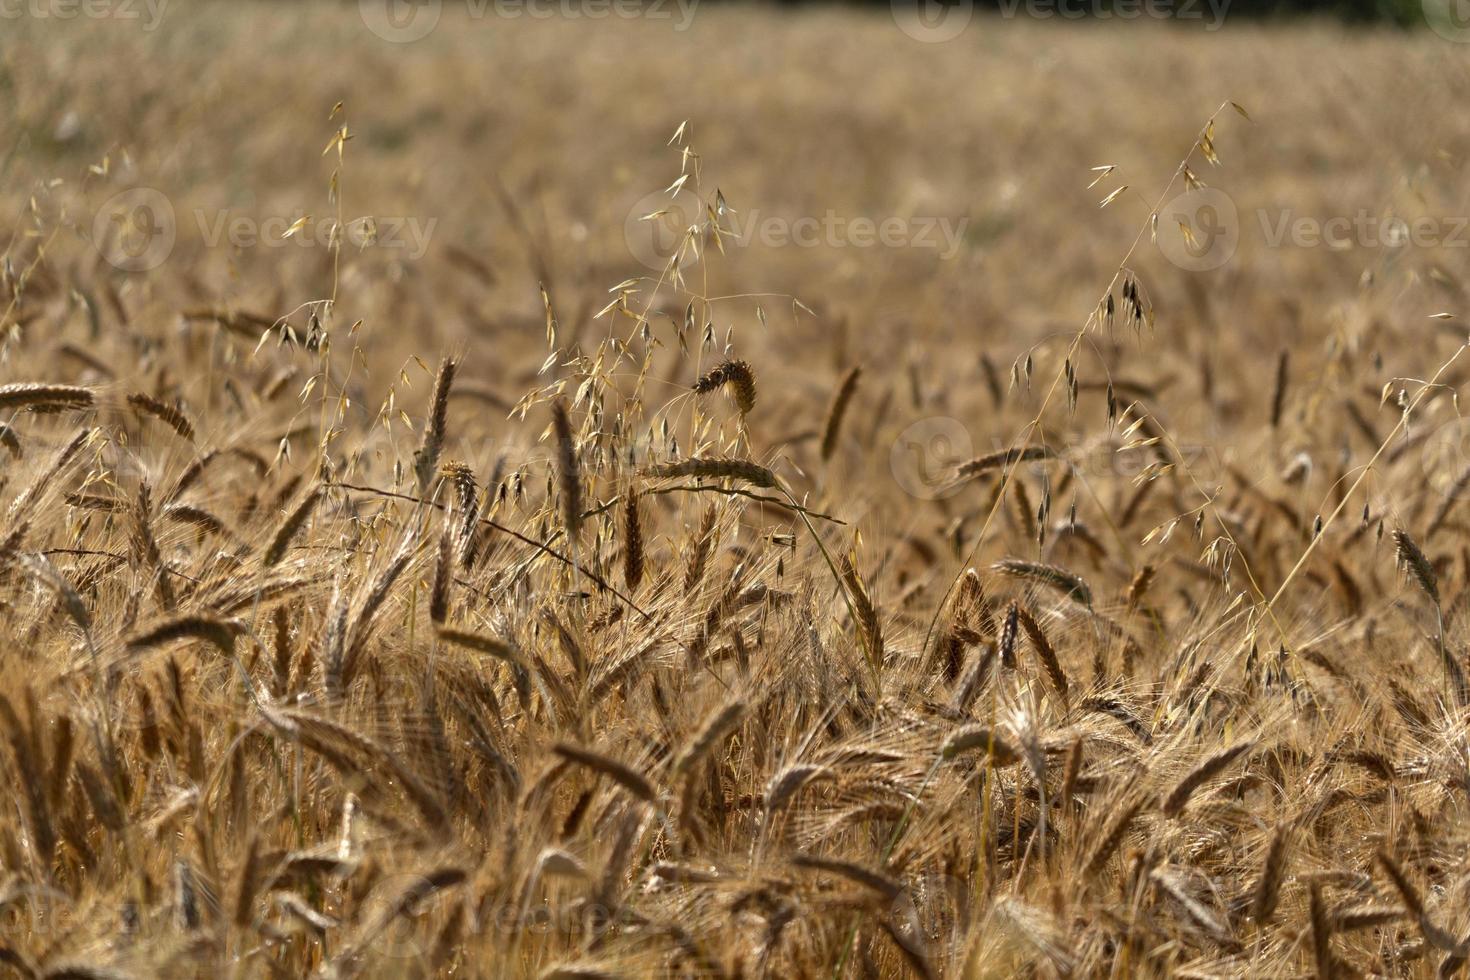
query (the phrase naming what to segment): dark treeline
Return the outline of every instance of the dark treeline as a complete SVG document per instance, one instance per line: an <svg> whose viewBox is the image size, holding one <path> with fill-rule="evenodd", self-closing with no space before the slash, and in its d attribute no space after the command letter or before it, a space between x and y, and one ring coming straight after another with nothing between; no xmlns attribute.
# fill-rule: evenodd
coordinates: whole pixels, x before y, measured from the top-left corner
<svg viewBox="0 0 1470 980"><path fill-rule="evenodd" d="M1204 0L847 0L855 6L886 7L894 3L918 4L933 16L939 16L944 7L961 7L973 5L973 9L1001 16L1048 16L1058 19L1087 19L1112 15L1118 19L1150 19L1175 15L1182 21L1198 18L1198 11L1210 5ZM1214 0L1215 9L1226 3L1227 18L1256 21L1295 19L1303 17L1329 17L1352 23L1389 23L1408 27L1424 25L1425 19L1421 0ZM779 5L794 7L828 3L833 0L775 0ZM1148 8L1148 15L1138 12Z"/></svg>

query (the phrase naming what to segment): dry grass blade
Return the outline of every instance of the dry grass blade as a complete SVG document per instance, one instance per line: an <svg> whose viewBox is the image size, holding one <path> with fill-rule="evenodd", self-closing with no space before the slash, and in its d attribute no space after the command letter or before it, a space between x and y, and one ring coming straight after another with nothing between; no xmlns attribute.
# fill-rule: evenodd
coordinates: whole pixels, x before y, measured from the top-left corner
<svg viewBox="0 0 1470 980"><path fill-rule="evenodd" d="M92 407L96 398L91 390L84 387L60 384L34 383L12 383L0 386L0 410L26 409L36 411L78 410Z"/></svg>
<svg viewBox="0 0 1470 980"><path fill-rule="evenodd" d="M285 556L295 538L308 521L322 494L321 487L313 487L283 520L272 537L262 557L262 568L269 569L278 564Z"/></svg>
<svg viewBox="0 0 1470 980"><path fill-rule="evenodd" d="M696 458L655 466L650 471L651 475L659 478L690 477L709 479L731 479L740 480L759 488L773 488L777 486L776 478L772 471L750 461L731 458Z"/></svg>
<svg viewBox="0 0 1470 980"><path fill-rule="evenodd" d="M1065 708L1069 700L1069 684L1054 648L1031 613L1023 607L1015 605L1018 623L1026 633L1052 685Z"/></svg>
<svg viewBox="0 0 1470 980"><path fill-rule="evenodd" d="M1127 805L1117 809L1116 814L1106 827L1086 864L1086 874L1091 875L1097 874L1116 851L1133 822L1147 802L1146 798L1137 798Z"/></svg>
<svg viewBox="0 0 1470 980"><path fill-rule="evenodd" d="M491 656L515 665L523 665L522 657L512 644L490 635L447 628L440 628L437 632L439 639L445 642Z"/></svg>
<svg viewBox="0 0 1470 980"><path fill-rule="evenodd" d="M694 735L675 761L673 771L676 776L689 772L711 753L717 744L740 723L746 712L746 702L737 700L728 703L711 715Z"/></svg>
<svg viewBox="0 0 1470 980"><path fill-rule="evenodd" d="M562 758L608 776L642 801L651 803L656 801L657 793L652 783L644 776L629 766L610 757L566 742L558 742L552 750Z"/></svg>
<svg viewBox="0 0 1470 980"><path fill-rule="evenodd" d="M1058 566L1017 558L1006 558L995 563L993 569L1014 578L1037 583L1060 593L1088 607L1092 606L1092 591L1085 581L1079 576Z"/></svg>
<svg viewBox="0 0 1470 980"><path fill-rule="evenodd" d="M453 357L445 357L440 362L430 400L430 407L420 445L414 456L415 471L421 490L427 490L437 470L439 457L444 445L447 428L448 401L458 365Z"/></svg>
<svg viewBox="0 0 1470 980"><path fill-rule="evenodd" d="M683 590L687 595L702 581L711 551L715 543L718 514L717 504L710 502L703 510L699 527L693 538L684 575Z"/></svg>
<svg viewBox="0 0 1470 980"><path fill-rule="evenodd" d="M1423 592L1438 606L1440 600L1437 577L1433 566L1406 531L1399 529L1393 532L1397 558Z"/></svg>
<svg viewBox="0 0 1470 980"><path fill-rule="evenodd" d="M1309 883L1309 918L1311 926L1313 952L1317 970L1317 976L1323 980L1330 980L1337 975L1336 964L1330 947L1331 925L1320 891L1321 887L1318 881L1312 879Z"/></svg>
<svg viewBox="0 0 1470 980"><path fill-rule="evenodd" d="M765 802L767 812L773 815L780 812L804 786L825 772L825 767L816 764L798 763L787 766L773 777L768 785Z"/></svg>
<svg viewBox="0 0 1470 980"><path fill-rule="evenodd" d="M642 527L637 490L630 488L626 493L623 506L623 539L624 543L623 566L623 575L625 584L629 591L635 590L642 582L644 571L644 548Z"/></svg>
<svg viewBox="0 0 1470 980"><path fill-rule="evenodd" d="M886 901L891 902L897 898L902 890L901 884L886 874L847 861L806 854L796 854L789 859L795 867L820 871L852 881L875 892Z"/></svg>
<svg viewBox="0 0 1470 980"><path fill-rule="evenodd" d="M881 621L867 589L850 558L845 556L840 566L841 577L853 605L857 622L871 664L875 671L882 665L884 657L884 640Z"/></svg>
<svg viewBox="0 0 1470 980"><path fill-rule="evenodd" d="M553 403L553 430L556 446L557 471L563 520L569 537L575 539L581 525L583 510L581 500L581 481L573 430L565 402L559 400Z"/></svg>
<svg viewBox="0 0 1470 980"><path fill-rule="evenodd" d="M961 479L970 479L1014 465L1024 462L1047 460L1056 458L1056 453L1044 446L1031 446L1004 450L961 462L956 468L956 478Z"/></svg>
<svg viewBox="0 0 1470 980"><path fill-rule="evenodd" d="M1218 775L1239 757L1254 747L1255 741L1246 741L1221 751L1205 759L1185 776L1166 797L1162 806L1163 813L1167 816L1177 816L1188 803L1193 794L1208 781Z"/></svg>
<svg viewBox="0 0 1470 980"><path fill-rule="evenodd" d="M861 366L854 366L845 374L834 395L827 414L820 447L820 456L825 461L830 460L835 451L845 417L863 371Z"/></svg>
<svg viewBox="0 0 1470 980"><path fill-rule="evenodd" d="M429 613L431 622L437 625L443 625L448 618L450 607L450 594L452 586L456 555L454 545L448 530L441 533L435 566L435 572L430 594Z"/></svg>
<svg viewBox="0 0 1470 980"><path fill-rule="evenodd" d="M387 785L397 785L428 826L439 831L445 829L447 817L442 801L404 760L375 741L335 720L300 709L263 706L261 715L278 731L315 752L341 773L345 779L360 780L364 770L380 766L392 777ZM365 786L375 792L386 790L382 787Z"/></svg>
<svg viewBox="0 0 1470 980"><path fill-rule="evenodd" d="M742 416L747 415L753 410L756 398L756 389L753 370L747 361L739 360L731 360L723 363L708 372L697 381L693 388L696 393L703 394L728 386Z"/></svg>
<svg viewBox="0 0 1470 980"><path fill-rule="evenodd" d="M1289 824L1283 823L1277 826L1271 838L1251 900L1251 916L1258 922L1268 922L1276 910L1287 866L1291 839Z"/></svg>
<svg viewBox="0 0 1470 980"><path fill-rule="evenodd" d="M126 641L129 648L136 651L145 651L183 639L193 639L208 642L227 655L234 655L236 638L245 631L245 624L241 621L208 614L187 614L163 620Z"/></svg>
<svg viewBox="0 0 1470 980"><path fill-rule="evenodd" d="M195 427L181 409L140 392L128 394L127 402L139 417L152 417L162 422L186 441L193 442L195 438Z"/></svg>
<svg viewBox="0 0 1470 980"><path fill-rule="evenodd" d="M954 732L945 739L940 754L943 759L950 760L979 749L997 766L1003 768L1018 763L1021 758L1021 752L986 725L968 725Z"/></svg>
<svg viewBox="0 0 1470 980"><path fill-rule="evenodd" d="M19 437L13 428L8 424L0 423L0 445L4 446L13 462L22 459L24 454Z"/></svg>

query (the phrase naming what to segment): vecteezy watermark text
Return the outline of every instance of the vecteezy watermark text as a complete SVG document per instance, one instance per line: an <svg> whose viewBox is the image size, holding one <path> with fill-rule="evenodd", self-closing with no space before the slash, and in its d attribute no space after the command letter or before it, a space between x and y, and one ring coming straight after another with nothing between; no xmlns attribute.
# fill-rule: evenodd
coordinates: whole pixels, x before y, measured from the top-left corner
<svg viewBox="0 0 1470 980"><path fill-rule="evenodd" d="M74 20L113 20L139 23L142 30L148 32L156 28L164 15L170 0L0 0L0 20L18 20L22 19L67 21Z"/></svg>
<svg viewBox="0 0 1470 980"><path fill-rule="evenodd" d="M167 196L152 188L136 187L111 196L94 214L91 231L93 244L108 263L123 271L142 272L156 268L168 260L179 238L180 226L192 222L200 241L207 250L222 247L238 249L330 248L383 249L402 260L415 261L425 255L439 219L414 216L366 216L338 222L335 218L268 216L262 218L228 209L194 208L186 218L178 214Z"/></svg>
<svg viewBox="0 0 1470 980"><path fill-rule="evenodd" d="M1221 28L1232 0L998 0L998 13L1002 19L1012 20L1021 18L1079 20L1083 19L1112 20L1162 19L1204 22L1204 30L1212 32ZM928 43L944 42L960 36L974 17L975 0L890 0L892 15L897 26L909 37Z"/></svg>
<svg viewBox="0 0 1470 980"><path fill-rule="evenodd" d="M1257 232L1266 248L1325 248L1338 251L1355 249L1470 248L1470 215L1422 215L1411 217L1372 212L1363 207L1353 213L1323 214L1300 213L1288 208L1257 208L1252 216L1239 213L1232 198L1221 189L1199 187L1179 195L1160 208L1156 225L1156 243L1161 252L1177 266L1197 272L1220 268L1232 259L1242 237Z"/></svg>
<svg viewBox="0 0 1470 980"><path fill-rule="evenodd" d="M1362 248L1442 247L1459 248L1470 246L1470 216L1422 216L1410 219L1394 216L1379 216L1362 209L1352 216L1340 215L1323 218L1311 215L1296 215L1289 208L1274 212L1261 208L1257 214L1264 240L1272 248L1290 245L1297 247Z"/></svg>
<svg viewBox="0 0 1470 980"><path fill-rule="evenodd" d="M942 261L955 257L962 245L970 219L935 216L855 216L828 209L819 214L793 216L769 214L756 209L746 211L724 210L712 216L692 192L682 192L672 197L662 193L646 195L629 210L624 226L625 240L633 256L650 269L661 270L672 260L680 264L694 260L706 237L718 234L723 249L753 245L771 248L901 248L934 250Z"/></svg>
<svg viewBox="0 0 1470 980"><path fill-rule="evenodd" d="M279 216L259 220L225 210L211 211L197 208L193 214L202 242L210 249L225 243L237 249L307 247L330 247L338 243L361 249L376 247L402 252L401 258L416 260L422 257L438 222L438 218L400 217L366 217L344 222L340 227L334 219L304 217L293 221Z"/></svg>
<svg viewBox="0 0 1470 980"><path fill-rule="evenodd" d="M504 20L547 20L555 18L573 20L633 19L671 22L675 31L683 32L690 27L700 0L454 0L462 5L471 20L499 19ZM438 25L444 6L443 0L358 0L361 20L374 35L393 43L410 43L428 36Z"/></svg>

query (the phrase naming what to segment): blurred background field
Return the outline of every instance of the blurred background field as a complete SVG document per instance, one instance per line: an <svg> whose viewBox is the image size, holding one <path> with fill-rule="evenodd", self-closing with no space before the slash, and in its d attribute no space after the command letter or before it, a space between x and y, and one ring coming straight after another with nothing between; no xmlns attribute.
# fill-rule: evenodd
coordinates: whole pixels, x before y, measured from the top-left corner
<svg viewBox="0 0 1470 980"><path fill-rule="evenodd" d="M1217 271L1180 270L1149 245L1133 259L1160 311L1156 364L1190 372L1204 352L1278 347L1283 336L1361 340L1375 316L1414 322L1407 350L1435 340L1423 317L1457 295L1454 248L1271 246L1265 232L1281 218L1463 214L1470 135L1468 50L1429 31L1227 19L1215 32L1187 22L1057 22L979 12L955 40L922 44L897 29L888 7L788 8L709 4L662 19L473 16L469 7L446 3L434 31L410 43L389 43L368 30L357 4L170 4L158 21L19 19L7 23L3 51L4 197L18 233L33 205L55 231L54 253L86 262L96 211L117 192L140 185L160 191L173 206L179 233L163 275L124 277L121 289L159 318L186 306L224 306L276 316L320 295L332 262L327 249L281 242L282 226L302 216L329 218L327 140L343 119L351 131L342 177L344 214L398 227L401 247L346 250L341 323L366 318L371 357L396 366L405 354L473 338L493 345L496 372L538 368L544 279L565 330L601 332L590 320L616 282L650 273L628 248L629 216L681 173L671 134L685 121L706 191L718 188L736 215L937 218L964 229L956 254L929 247L750 244L708 263L709 294L761 294L770 329L755 329L755 299L717 303L716 329L740 325L741 341L794 384L819 388L857 354L885 372L923 361L939 389L976 375L982 348L1003 366L1043 338L1077 329L1205 119L1227 98L1248 109L1253 123L1230 114L1215 137L1222 168L1193 163L1200 179L1233 199L1242 228L1236 255ZM238 247L206 238L222 218L243 218L276 230ZM8 245L14 262L32 247L20 236ZM1117 167L1099 186L1088 188L1101 165ZM1100 211L1097 203L1122 184L1129 189ZM817 315L794 317L791 296Z"/></svg>

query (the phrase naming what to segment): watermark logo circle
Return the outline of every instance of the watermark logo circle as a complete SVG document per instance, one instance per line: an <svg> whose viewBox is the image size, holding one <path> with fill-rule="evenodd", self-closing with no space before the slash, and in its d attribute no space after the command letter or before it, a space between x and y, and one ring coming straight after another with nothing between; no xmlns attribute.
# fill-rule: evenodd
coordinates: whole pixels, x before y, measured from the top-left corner
<svg viewBox="0 0 1470 980"><path fill-rule="evenodd" d="M895 480L906 493L919 500L937 500L952 496L961 488L955 477L957 465L974 456L973 440L969 431L960 421L949 417L936 416L918 420L902 430L890 449L890 468Z"/></svg>
<svg viewBox="0 0 1470 980"><path fill-rule="evenodd" d="M680 190L672 196L665 192L655 192L638 199L628 211L624 224L624 240L630 254L641 264L653 271L662 272L673 262L680 267L697 259L698 232L691 233L691 228L699 228L703 210L700 200L692 191Z"/></svg>
<svg viewBox="0 0 1470 980"><path fill-rule="evenodd" d="M434 30L439 21L442 10L442 0L359 0L359 10L361 19L370 32L389 43L411 43L422 39Z"/></svg>
<svg viewBox="0 0 1470 980"><path fill-rule="evenodd" d="M1447 497L1470 496L1470 486L1462 485L1462 478L1470 465L1470 417L1456 417L1437 427L1423 442L1420 453L1420 465L1425 484L1441 495Z"/></svg>
<svg viewBox="0 0 1470 980"><path fill-rule="evenodd" d="M1470 43L1470 0L1422 0L1422 9L1426 20L1432 31L1444 39L1457 43Z"/></svg>
<svg viewBox="0 0 1470 980"><path fill-rule="evenodd" d="M176 242L177 229L173 207L167 197L153 188L139 187L116 194L103 203L94 217L92 235L94 245L109 264L122 271L137 272L152 270L167 260Z"/></svg>
<svg viewBox="0 0 1470 980"><path fill-rule="evenodd" d="M1192 271L1209 271L1225 265L1233 256L1239 243L1240 224L1236 207L1229 195L1217 188L1196 188L1173 198L1160 210L1158 218L1157 243L1159 249L1169 261L1181 268Z"/></svg>
<svg viewBox="0 0 1470 980"><path fill-rule="evenodd" d="M891 0L891 12L895 23L901 31L912 39L925 43L940 43L957 38L966 28L974 15L974 0Z"/></svg>
<svg viewBox="0 0 1470 980"><path fill-rule="evenodd" d="M380 928L372 937L367 948L373 957L382 960L414 960L426 955L430 942L422 932L418 913L428 906L448 899L425 888L426 882L424 875L410 872L395 872L380 878L364 898L358 912L359 921L380 924Z"/></svg>

